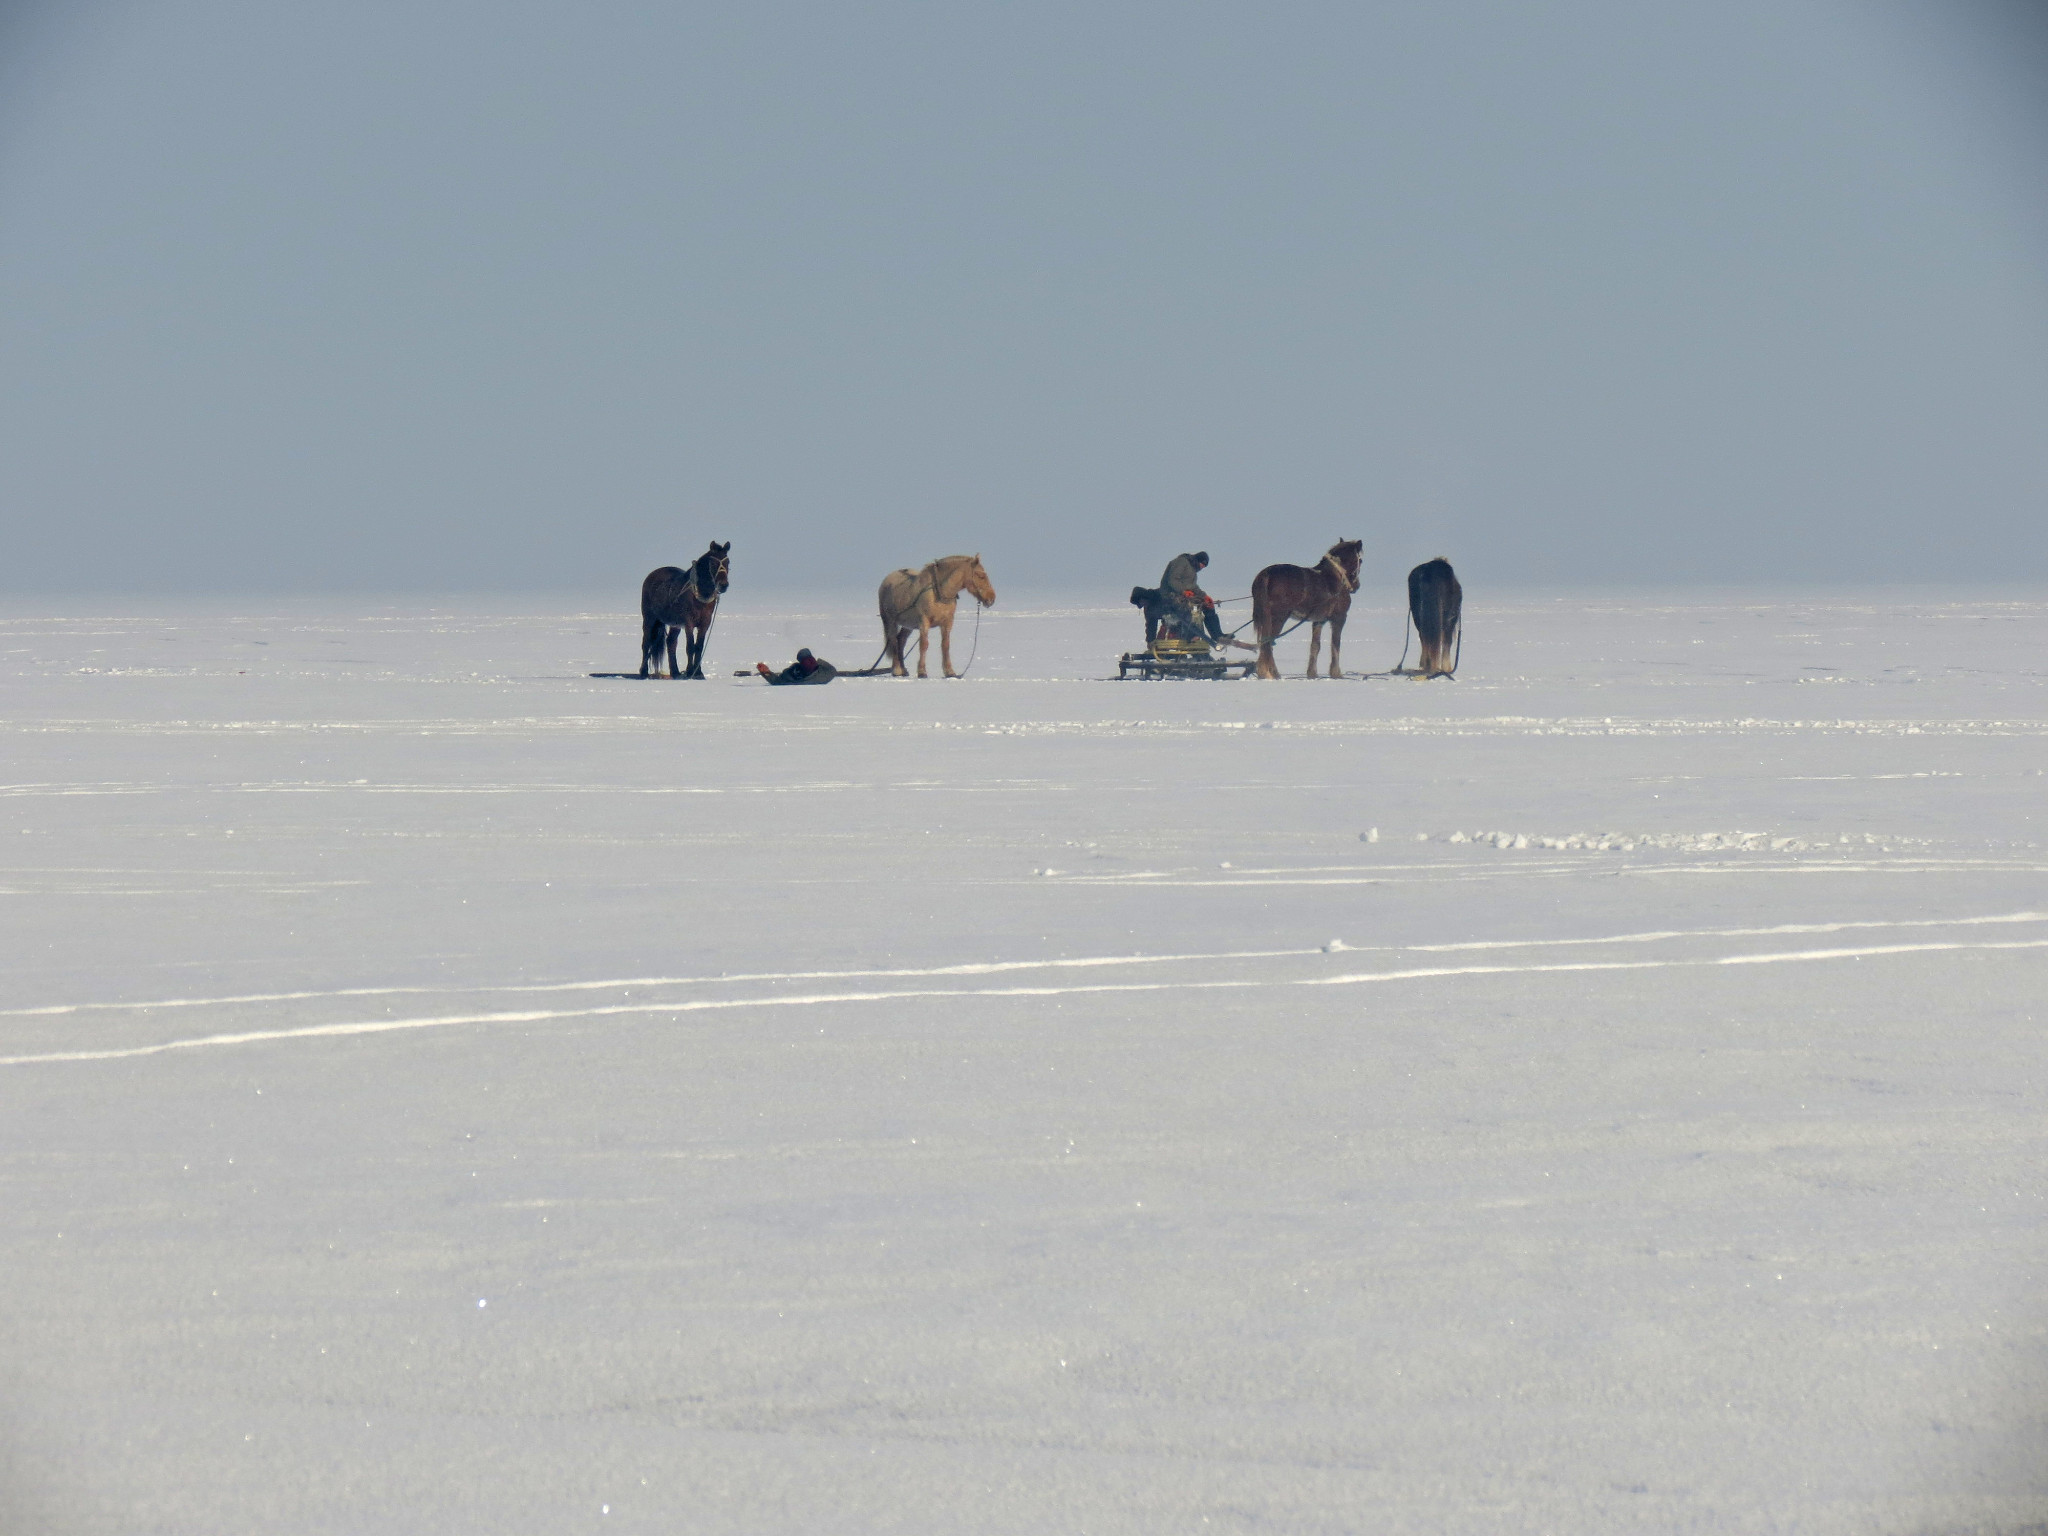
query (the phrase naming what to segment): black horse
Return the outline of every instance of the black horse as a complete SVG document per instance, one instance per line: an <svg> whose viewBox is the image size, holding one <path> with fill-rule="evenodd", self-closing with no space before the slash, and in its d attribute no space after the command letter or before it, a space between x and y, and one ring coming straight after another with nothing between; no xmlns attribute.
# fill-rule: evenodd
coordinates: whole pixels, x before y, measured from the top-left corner
<svg viewBox="0 0 2048 1536"><path fill-rule="evenodd" d="M641 602L643 628L641 678L648 678L650 666L658 674L665 640L669 678L703 679L702 661L705 643L720 596L729 589L729 543L713 542L688 570L668 566L651 571L643 583ZM678 672L677 641L679 629L686 634L687 668Z"/></svg>
<svg viewBox="0 0 2048 1536"><path fill-rule="evenodd" d="M1454 649L1460 646L1462 589L1449 562L1440 556L1411 570L1408 579L1410 613L1420 642L1418 675L1426 678L1455 675L1457 660Z"/></svg>

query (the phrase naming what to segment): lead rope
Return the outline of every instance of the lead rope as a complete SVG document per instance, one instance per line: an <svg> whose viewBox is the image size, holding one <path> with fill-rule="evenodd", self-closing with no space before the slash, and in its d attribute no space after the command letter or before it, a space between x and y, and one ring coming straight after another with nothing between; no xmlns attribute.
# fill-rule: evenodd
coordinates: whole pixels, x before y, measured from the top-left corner
<svg viewBox="0 0 2048 1536"><path fill-rule="evenodd" d="M955 674L956 678L964 679L973 665L975 655L978 651L978 638L983 606L978 597L974 597L976 604L975 614L976 622L968 660L959 673ZM925 572L930 582L932 595L935 600L937 596L937 582L936 569L939 562L935 561L927 565ZM956 591L954 602L957 607L959 592Z"/></svg>
<svg viewBox="0 0 2048 1536"><path fill-rule="evenodd" d="M696 674L700 679L704 677L703 666L704 657L708 649L708 642L717 610L718 602L715 592L710 601L697 651Z"/></svg>
<svg viewBox="0 0 2048 1536"><path fill-rule="evenodd" d="M975 655L978 650L978 637L982 614L984 606L977 597L975 615L976 619L975 630L968 660L957 676L961 679L965 679L973 664Z"/></svg>
<svg viewBox="0 0 2048 1536"><path fill-rule="evenodd" d="M1462 623L1460 622L1455 643L1453 667L1441 675L1455 679L1461 658L1462 650ZM1412 617L1412 612L1408 621L1404 623L1404 643L1401 658L1391 675L1399 675L1404 668L1409 642L1409 630Z"/></svg>
<svg viewBox="0 0 2048 1536"><path fill-rule="evenodd" d="M698 648L694 674L699 680L703 679L703 660L717 606L715 584L710 599L710 611L706 617L702 638ZM701 604L707 601L697 567L694 562L690 569L690 584L692 597ZM692 676L692 669L687 667L684 674L686 678ZM687 651L687 632L685 632L685 643Z"/></svg>

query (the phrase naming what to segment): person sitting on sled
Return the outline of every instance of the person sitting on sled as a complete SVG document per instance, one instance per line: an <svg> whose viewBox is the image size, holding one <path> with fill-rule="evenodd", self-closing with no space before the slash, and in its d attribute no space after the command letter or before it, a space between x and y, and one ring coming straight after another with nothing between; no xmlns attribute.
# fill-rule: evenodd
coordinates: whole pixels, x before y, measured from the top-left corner
<svg viewBox="0 0 2048 1536"><path fill-rule="evenodd" d="M1210 563L1206 551L1178 554L1167 566L1159 588L1166 603L1180 610L1188 630L1205 629L1212 643L1222 644L1224 636L1214 602L1200 587L1200 572ZM1148 644L1152 641L1154 625L1148 622Z"/></svg>
<svg viewBox="0 0 2048 1536"><path fill-rule="evenodd" d="M816 658L808 648L799 649L795 662L778 673L771 670L766 663L757 663L757 671L772 685L811 684L824 684L830 682L837 674L836 668L828 661Z"/></svg>

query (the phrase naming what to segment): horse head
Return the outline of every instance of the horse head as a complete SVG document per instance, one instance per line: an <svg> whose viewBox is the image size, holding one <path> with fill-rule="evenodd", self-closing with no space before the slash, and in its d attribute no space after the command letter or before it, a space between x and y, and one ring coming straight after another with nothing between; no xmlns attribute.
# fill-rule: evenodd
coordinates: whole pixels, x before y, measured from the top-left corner
<svg viewBox="0 0 2048 1536"><path fill-rule="evenodd" d="M696 579L699 590L723 594L729 590L729 563L730 541L722 544L712 540L706 553L696 563Z"/></svg>
<svg viewBox="0 0 2048 1536"><path fill-rule="evenodd" d="M996 600L996 593L982 564L980 554L975 554L967 568L964 585L983 607L992 607Z"/></svg>
<svg viewBox="0 0 2048 1536"><path fill-rule="evenodd" d="M1325 557L1334 567L1346 583L1349 591L1354 594L1359 590L1362 541L1351 539L1341 541L1331 547Z"/></svg>

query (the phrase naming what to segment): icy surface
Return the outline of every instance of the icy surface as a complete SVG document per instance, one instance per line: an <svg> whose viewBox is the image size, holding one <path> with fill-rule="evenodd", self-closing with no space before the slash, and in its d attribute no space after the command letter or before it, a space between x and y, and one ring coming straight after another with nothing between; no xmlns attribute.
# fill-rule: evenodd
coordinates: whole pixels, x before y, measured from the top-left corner
<svg viewBox="0 0 2048 1536"><path fill-rule="evenodd" d="M807 645L851 667L879 643L864 607L748 598L740 566L700 684L590 679L637 664L634 616L575 604L13 605L0 625L5 984L0 1021L0 1530L68 1532L1951 1532L2048 1521L2043 1144L2048 1132L2048 599L2041 595L1489 600L1475 593L1460 681L1108 682L1134 613L1012 597L985 618L970 678L772 690L730 673ZM1400 650L1398 613L1356 618L1345 660L1385 668Z"/></svg>

